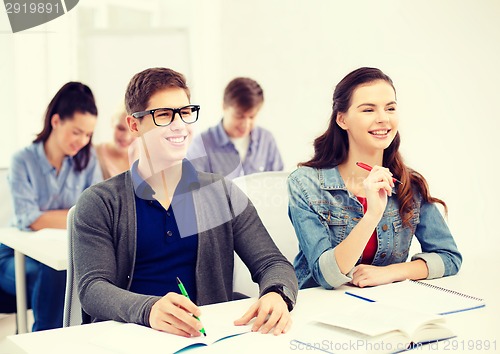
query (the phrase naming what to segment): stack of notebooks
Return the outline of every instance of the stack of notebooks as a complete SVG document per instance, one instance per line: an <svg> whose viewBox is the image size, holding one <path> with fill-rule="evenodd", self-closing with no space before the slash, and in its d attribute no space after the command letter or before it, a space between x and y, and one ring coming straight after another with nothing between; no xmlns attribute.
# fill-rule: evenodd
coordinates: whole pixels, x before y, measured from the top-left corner
<svg viewBox="0 0 500 354"><path fill-rule="evenodd" d="M341 301L332 304L327 311L317 316L300 330L297 338L290 343L292 348L331 353L395 353L418 347L422 345L454 337L454 333L446 325L446 315L484 307L485 303L482 299L465 294L422 282L407 280L406 281L368 288L350 287L346 292L346 297Z"/></svg>

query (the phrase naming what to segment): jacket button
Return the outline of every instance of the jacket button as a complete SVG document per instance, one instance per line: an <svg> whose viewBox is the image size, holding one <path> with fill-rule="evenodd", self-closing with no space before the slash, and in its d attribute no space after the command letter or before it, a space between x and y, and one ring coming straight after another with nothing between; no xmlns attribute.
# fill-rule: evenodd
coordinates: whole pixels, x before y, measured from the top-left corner
<svg viewBox="0 0 500 354"><path fill-rule="evenodd" d="M169 230L166 232L167 236L170 236L168 237L172 236L173 232L172 234L172 231Z"/></svg>
<svg viewBox="0 0 500 354"><path fill-rule="evenodd" d="M385 252L381 254L381 258L385 258L386 257L386 253Z"/></svg>
<svg viewBox="0 0 500 354"><path fill-rule="evenodd" d="M388 225L386 224L385 224L382 226L382 230L385 231L389 230L388 229Z"/></svg>

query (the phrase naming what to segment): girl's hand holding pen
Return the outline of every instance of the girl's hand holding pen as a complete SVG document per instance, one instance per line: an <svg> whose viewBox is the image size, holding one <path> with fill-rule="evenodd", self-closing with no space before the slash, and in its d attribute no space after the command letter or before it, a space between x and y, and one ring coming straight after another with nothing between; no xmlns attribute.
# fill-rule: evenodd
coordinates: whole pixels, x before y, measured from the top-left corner
<svg viewBox="0 0 500 354"><path fill-rule="evenodd" d="M388 196L391 196L394 185L392 174L388 169L378 166L374 166L367 177L363 182L363 186L365 191L368 207L366 214L375 216L380 219L387 205Z"/></svg>
<svg viewBox="0 0 500 354"><path fill-rule="evenodd" d="M374 168L369 165L361 162L356 162L356 165L361 168L366 169L364 170L370 171ZM393 177L392 177L392 181L396 183L403 184L403 182ZM391 175L392 176L392 172Z"/></svg>

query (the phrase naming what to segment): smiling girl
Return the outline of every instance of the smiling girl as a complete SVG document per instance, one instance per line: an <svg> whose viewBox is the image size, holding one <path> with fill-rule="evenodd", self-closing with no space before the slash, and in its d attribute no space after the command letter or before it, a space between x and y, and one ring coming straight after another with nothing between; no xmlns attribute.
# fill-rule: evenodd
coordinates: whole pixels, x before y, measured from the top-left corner
<svg viewBox="0 0 500 354"><path fill-rule="evenodd" d="M44 126L31 145L21 150L13 156L8 177L13 200L16 226L22 230L31 230L35 231L46 228L66 228L66 220L68 209L75 204L78 197L89 186L103 179L91 141L97 117L97 110L92 92L89 87L77 82L69 82L59 90L49 104L45 115ZM55 270L26 256L26 273L28 293L35 319L33 331L62 327L66 272ZM0 287L11 294L15 294L14 267L14 259L13 250L0 244Z"/></svg>
<svg viewBox="0 0 500 354"><path fill-rule="evenodd" d="M398 130L399 121L395 88L391 79L378 69L364 67L351 72L337 85L333 97L333 111L327 131L314 141L315 153L311 160L301 164L289 177L289 215L299 240L300 249L294 264L300 287L305 288L319 285L330 290L348 282L360 287L378 285L408 279L430 279L458 273L462 259L450 231L436 206L437 202L447 209L444 202L430 195L427 183L423 176L405 165L399 151L400 137ZM422 252L412 256L410 261L406 263L413 234L421 245ZM373 169L369 172L357 166L356 161L372 165ZM399 179L403 184L395 185L393 178Z"/></svg>

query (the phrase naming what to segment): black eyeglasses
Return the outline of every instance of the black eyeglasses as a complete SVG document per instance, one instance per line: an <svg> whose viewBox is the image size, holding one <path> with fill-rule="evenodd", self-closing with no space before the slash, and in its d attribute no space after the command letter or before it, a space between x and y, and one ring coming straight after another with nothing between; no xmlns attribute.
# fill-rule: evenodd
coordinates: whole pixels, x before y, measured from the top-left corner
<svg viewBox="0 0 500 354"><path fill-rule="evenodd" d="M152 114L153 121L156 126L168 126L174 121L176 112L178 114L183 122L187 124L191 124L196 122L198 118L200 107L199 105L189 105L179 108L160 108L144 111L132 113L132 117L140 119L149 114Z"/></svg>

